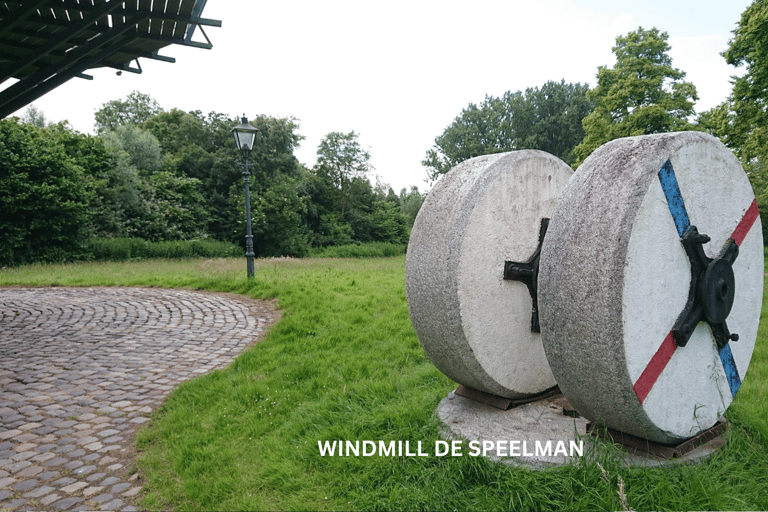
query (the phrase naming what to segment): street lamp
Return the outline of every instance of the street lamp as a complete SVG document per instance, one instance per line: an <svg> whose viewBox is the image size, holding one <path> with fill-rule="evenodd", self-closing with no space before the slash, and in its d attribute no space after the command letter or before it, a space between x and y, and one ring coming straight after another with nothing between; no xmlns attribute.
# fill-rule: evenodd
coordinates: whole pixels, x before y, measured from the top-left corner
<svg viewBox="0 0 768 512"><path fill-rule="evenodd" d="M250 206L249 183L248 155L253 149L256 134L258 129L248 123L247 119L244 114L240 124L236 126L231 130L234 136L237 148L241 153L243 159L246 207L247 221L246 249L247 267L247 274L248 278L254 278L254 263L253 240L251 225L251 211Z"/></svg>

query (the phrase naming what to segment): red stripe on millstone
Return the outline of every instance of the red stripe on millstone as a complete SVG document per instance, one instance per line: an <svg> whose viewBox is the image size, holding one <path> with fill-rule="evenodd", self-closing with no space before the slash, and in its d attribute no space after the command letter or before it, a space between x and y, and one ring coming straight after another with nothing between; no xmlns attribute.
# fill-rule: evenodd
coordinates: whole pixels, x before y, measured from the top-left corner
<svg viewBox="0 0 768 512"><path fill-rule="evenodd" d="M731 236L734 240L736 244L740 246L747 234L750 230L759 214L756 198L750 206Z"/></svg>
<svg viewBox="0 0 768 512"><path fill-rule="evenodd" d="M657 351L654 355L641 375L633 387L641 405L645 399L671 358L677 347L671 331L670 331Z"/></svg>

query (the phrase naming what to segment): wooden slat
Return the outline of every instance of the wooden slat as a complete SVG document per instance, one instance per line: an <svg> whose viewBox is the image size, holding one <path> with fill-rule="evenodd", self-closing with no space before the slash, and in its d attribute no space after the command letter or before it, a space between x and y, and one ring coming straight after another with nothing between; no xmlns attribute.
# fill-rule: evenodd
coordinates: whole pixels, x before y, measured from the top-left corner
<svg viewBox="0 0 768 512"><path fill-rule="evenodd" d="M150 29L150 23L148 19L139 23L138 28L139 33L149 33ZM152 0L139 0L138 5L139 10L150 10L152 5Z"/></svg>
<svg viewBox="0 0 768 512"><path fill-rule="evenodd" d="M166 32L168 36L175 37L183 37L184 32L186 29L186 24L181 22L176 22L172 24L168 23L170 29ZM181 4L181 0L169 0L167 8L166 13L178 14Z"/></svg>

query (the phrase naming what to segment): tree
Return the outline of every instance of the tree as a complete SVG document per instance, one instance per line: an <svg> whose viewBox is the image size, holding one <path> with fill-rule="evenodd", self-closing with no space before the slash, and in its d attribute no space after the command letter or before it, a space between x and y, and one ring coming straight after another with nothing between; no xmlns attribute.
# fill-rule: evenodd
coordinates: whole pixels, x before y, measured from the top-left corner
<svg viewBox="0 0 768 512"><path fill-rule="evenodd" d="M106 103L95 113L95 127L98 133L114 130L118 126L127 124L138 125L150 119L150 118L163 110L159 104L148 95L133 90L124 101L118 100L113 100Z"/></svg>
<svg viewBox="0 0 768 512"><path fill-rule="evenodd" d="M44 128L52 124L46 117L43 111L33 104L28 106L20 120L23 123L35 125L39 128Z"/></svg>
<svg viewBox="0 0 768 512"><path fill-rule="evenodd" d="M427 168L428 180L433 181L459 163L470 158L482 155L522 149L538 149L554 154L570 164L574 161L573 149L583 138L582 120L593 108L586 96L588 85L561 82L549 81L540 88L529 88L524 92L507 92L500 98L487 96L481 105L470 104L436 140L433 148L429 150L422 164Z"/></svg>
<svg viewBox="0 0 768 512"><path fill-rule="evenodd" d="M123 151L129 156L131 164L135 166L138 170L146 175L159 171L162 165L162 157L160 143L153 134L134 125L126 124L117 126L113 130L102 133L101 137L108 147Z"/></svg>
<svg viewBox="0 0 768 512"><path fill-rule="evenodd" d="M700 115L699 120L701 127L722 140L737 156L748 175L757 199L762 221L764 239L768 244L768 0L755 0L743 13L727 49L722 55L730 65L737 67L746 66L746 72L740 77L734 77L732 93L724 103Z"/></svg>
<svg viewBox="0 0 768 512"><path fill-rule="evenodd" d="M415 221L417 215L426 198L426 195L422 195L416 186L412 186L410 192L405 188L402 189L400 193L400 210L402 214L407 220L409 227L412 227Z"/></svg>
<svg viewBox="0 0 768 512"><path fill-rule="evenodd" d="M670 49L667 33L654 28L647 30L640 27L635 31L618 37L612 50L618 60L612 68L598 67L597 86L588 92L587 97L594 102L595 110L583 120L585 139L574 150L579 165L593 151L606 142L622 137L677 131L696 128L688 120L694 113L694 103L698 98L695 86L691 83L683 81L686 73L673 67L671 59L667 53Z"/></svg>
<svg viewBox="0 0 768 512"><path fill-rule="evenodd" d="M17 118L0 121L0 241L0 265L12 265L41 261L63 261L71 258L80 250L80 245L88 236L89 205L93 194L92 183L81 168L68 156L59 140L61 127L52 129L42 129L30 124L19 124Z"/></svg>
<svg viewBox="0 0 768 512"><path fill-rule="evenodd" d="M748 68L742 77L734 78L732 93L728 101L721 106L719 131L729 139L727 144L736 151L742 162L751 171L764 166L768 158L768 0L755 0L743 13L728 48L723 54L727 62L736 67L744 65Z"/></svg>
<svg viewBox="0 0 768 512"><path fill-rule="evenodd" d="M287 256L300 257L306 254L309 244L306 230L301 218L306 212L305 199L299 196L297 179L280 173L269 186L260 191L253 176L250 177L251 190L252 224L254 250L257 256ZM230 227L232 241L244 242L246 231L244 183L233 183L228 199L231 204L231 211L239 213Z"/></svg>
<svg viewBox="0 0 768 512"><path fill-rule="evenodd" d="M350 193L350 188L353 178L365 176L373 169L369 162L371 153L361 148L358 139L358 134L353 131L346 134L339 132L330 132L319 144L317 152L317 161L314 172L327 176L332 182L338 193L341 217L344 217Z"/></svg>

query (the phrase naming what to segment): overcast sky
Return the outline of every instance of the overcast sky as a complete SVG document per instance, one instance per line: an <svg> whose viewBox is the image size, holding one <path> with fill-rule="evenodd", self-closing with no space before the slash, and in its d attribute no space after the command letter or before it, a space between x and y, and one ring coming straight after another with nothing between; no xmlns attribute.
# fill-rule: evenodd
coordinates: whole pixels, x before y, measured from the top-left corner
<svg viewBox="0 0 768 512"><path fill-rule="evenodd" d="M94 70L94 81L74 79L35 102L50 121L68 120L77 131L93 133L94 112L110 100L125 98L133 89L151 95L165 109L213 111L231 115L295 117L300 125L299 133L306 137L295 154L304 165L313 166L319 141L326 133L357 131L363 146L370 149L374 173L396 190L416 185L427 191L426 173L420 162L436 138L469 103L481 103L485 96L540 86L551 80L594 84L598 66L616 62L611 51L615 38L639 27L655 27L668 33L673 65L687 73L686 79L696 85L700 98L695 109L700 112L721 103L730 92L730 76L739 72L720 57L750 0L707 2L688 0L515 0L433 1L225 0L209 0L202 16L222 21L222 28L204 28L214 47L210 50L170 46L160 53L177 58L174 64L141 59L143 74L122 73L119 77L114 70Z"/></svg>

